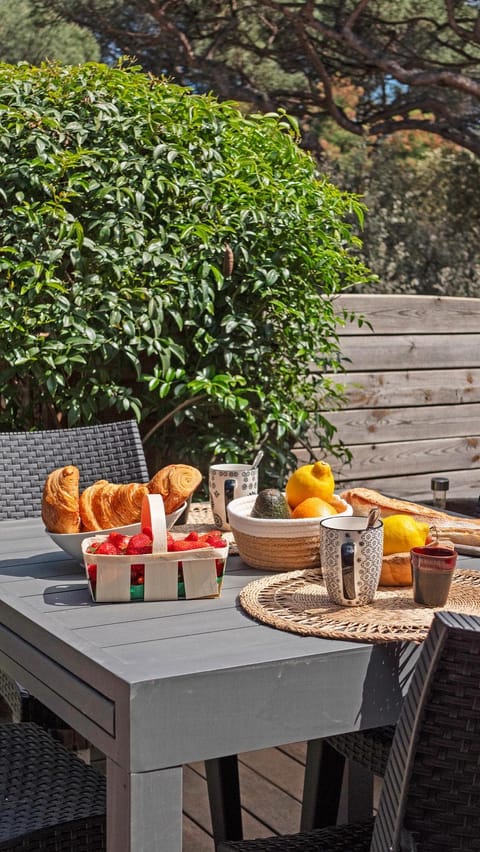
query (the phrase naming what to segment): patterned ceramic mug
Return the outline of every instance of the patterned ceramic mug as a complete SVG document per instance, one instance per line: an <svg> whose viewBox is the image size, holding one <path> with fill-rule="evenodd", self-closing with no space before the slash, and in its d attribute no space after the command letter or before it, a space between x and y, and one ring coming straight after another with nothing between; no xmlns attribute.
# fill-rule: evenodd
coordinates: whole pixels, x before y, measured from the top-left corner
<svg viewBox="0 0 480 852"><path fill-rule="evenodd" d="M228 515L228 505L231 500L258 493L258 468L247 464L216 464L209 467L209 489L210 501L216 526L224 530L229 530Z"/></svg>
<svg viewBox="0 0 480 852"><path fill-rule="evenodd" d="M383 551L383 523L378 519L371 528L366 529L367 517L353 516L332 516L321 521L320 548L321 567L328 595L334 603L346 606L359 606L368 604L373 601L378 587L382 565Z"/></svg>

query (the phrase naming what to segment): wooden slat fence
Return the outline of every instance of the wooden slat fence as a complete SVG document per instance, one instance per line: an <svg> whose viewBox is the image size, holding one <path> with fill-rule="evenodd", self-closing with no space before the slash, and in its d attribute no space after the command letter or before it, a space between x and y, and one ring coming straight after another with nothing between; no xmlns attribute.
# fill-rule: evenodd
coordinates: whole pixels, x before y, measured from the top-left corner
<svg viewBox="0 0 480 852"><path fill-rule="evenodd" d="M329 457L339 488L361 485L414 500L428 499L431 495L430 482L432 475L446 475L450 481L449 496L476 497L480 494L480 300L467 298L391 295L349 295L338 298L338 306L363 315L370 325L349 324L341 333L341 348L346 370L340 381L346 385L347 403L341 411L327 413L329 420L337 427L339 436L352 451L352 462L346 466ZM298 448L298 458L305 461L305 452Z"/></svg>

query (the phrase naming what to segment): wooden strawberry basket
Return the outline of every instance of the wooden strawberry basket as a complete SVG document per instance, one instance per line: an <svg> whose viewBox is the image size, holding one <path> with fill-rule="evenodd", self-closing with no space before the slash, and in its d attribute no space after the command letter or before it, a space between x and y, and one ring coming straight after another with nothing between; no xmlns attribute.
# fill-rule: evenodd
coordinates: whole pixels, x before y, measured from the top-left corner
<svg viewBox="0 0 480 852"><path fill-rule="evenodd" d="M90 548L106 542L111 538L105 535L93 535L83 541L82 548L86 573L92 598L97 603L106 603L136 601L152 601L219 597L221 590L229 546L199 546L199 542L190 541L184 534L168 533L171 546L182 548L174 551L167 549L167 534L163 501L160 495L147 495L142 508L142 531L150 533L153 541L152 553L111 554L90 552Z"/></svg>

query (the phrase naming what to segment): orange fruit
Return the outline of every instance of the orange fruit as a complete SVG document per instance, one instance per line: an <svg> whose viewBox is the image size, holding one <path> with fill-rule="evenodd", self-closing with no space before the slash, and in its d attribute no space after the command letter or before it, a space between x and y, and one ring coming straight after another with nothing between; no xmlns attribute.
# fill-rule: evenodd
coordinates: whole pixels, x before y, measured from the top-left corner
<svg viewBox="0 0 480 852"><path fill-rule="evenodd" d="M285 492L287 500L292 509L295 509L298 504L310 497L317 497L328 502L333 495L335 485L333 475L329 464L322 461L318 461L312 464L303 465L291 474L286 483Z"/></svg>
<svg viewBox="0 0 480 852"><path fill-rule="evenodd" d="M331 505L336 511L338 513L343 513L345 510L347 505L346 502L335 494L333 494L328 501Z"/></svg>
<svg viewBox="0 0 480 852"><path fill-rule="evenodd" d="M325 517L337 514L337 510L330 504L324 500L318 497L308 497L296 506L292 513L292 518L316 518Z"/></svg>

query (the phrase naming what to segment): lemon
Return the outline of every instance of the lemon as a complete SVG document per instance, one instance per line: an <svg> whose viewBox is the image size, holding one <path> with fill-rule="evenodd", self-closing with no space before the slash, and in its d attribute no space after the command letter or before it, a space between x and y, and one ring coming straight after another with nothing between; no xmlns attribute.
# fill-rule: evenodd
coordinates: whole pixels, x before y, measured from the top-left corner
<svg viewBox="0 0 480 852"><path fill-rule="evenodd" d="M319 497L328 503L333 494L335 485L333 475L329 464L322 461L318 461L314 463L303 465L291 474L286 484L285 491L287 500L292 509L309 497Z"/></svg>
<svg viewBox="0 0 480 852"><path fill-rule="evenodd" d="M420 522L411 516L403 514L394 514L383 518L384 536L383 552L385 556L398 553L408 552L414 547L425 545L426 540L429 533L429 523Z"/></svg>

